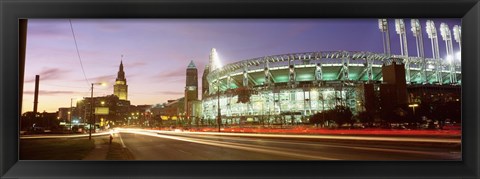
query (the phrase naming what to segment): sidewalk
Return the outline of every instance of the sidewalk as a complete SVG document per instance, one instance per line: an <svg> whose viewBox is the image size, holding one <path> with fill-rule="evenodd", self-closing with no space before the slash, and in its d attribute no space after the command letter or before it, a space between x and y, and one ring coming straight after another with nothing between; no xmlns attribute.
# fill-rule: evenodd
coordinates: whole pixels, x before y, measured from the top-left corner
<svg viewBox="0 0 480 179"><path fill-rule="evenodd" d="M109 140L109 135L105 135L105 136L94 137L95 144L95 148L89 153L81 160L106 160L110 147Z"/></svg>

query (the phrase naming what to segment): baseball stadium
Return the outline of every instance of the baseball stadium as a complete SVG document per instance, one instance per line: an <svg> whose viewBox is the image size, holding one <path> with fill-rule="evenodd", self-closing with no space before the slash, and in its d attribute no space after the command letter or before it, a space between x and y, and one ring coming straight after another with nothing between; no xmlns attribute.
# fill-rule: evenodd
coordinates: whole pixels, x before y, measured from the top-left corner
<svg viewBox="0 0 480 179"><path fill-rule="evenodd" d="M423 54L423 43L421 37L421 28L411 30L420 36L417 40L417 56L409 56L407 48L403 48L400 55L390 54L388 38L384 38L384 45L385 53L378 53L363 51L324 51L271 55L250 59L242 60L222 66L216 50L213 48L210 54L210 61L206 68L204 75L202 102L202 118L213 122L220 116L222 123L230 123L237 124L243 121L251 122L266 121L270 123L275 123L285 120L301 123L308 122L308 117L318 112L331 109L338 105L347 106L354 114L365 110L364 84L383 84L382 67L393 63L400 64L404 67L406 85L461 85L461 65L459 55L447 50L448 57L442 59L438 55L438 40L435 27L430 28L430 20L427 24L427 32L432 42L433 58L426 58ZM450 30L441 23L441 34L446 42L451 48L452 40ZM397 23L397 32L400 36L405 35L403 20ZM382 33L388 36L388 27L383 27L383 19L379 19L379 27ZM412 27L419 22L412 18ZM402 47L407 45L406 37ZM374 90L379 90L377 85ZM454 36L458 34L454 30Z"/></svg>

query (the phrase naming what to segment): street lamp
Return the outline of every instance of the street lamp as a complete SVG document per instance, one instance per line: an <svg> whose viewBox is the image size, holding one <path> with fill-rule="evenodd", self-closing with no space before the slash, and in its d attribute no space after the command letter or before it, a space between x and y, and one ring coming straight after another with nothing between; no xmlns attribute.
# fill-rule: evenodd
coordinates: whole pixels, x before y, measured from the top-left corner
<svg viewBox="0 0 480 179"><path fill-rule="evenodd" d="M93 86L96 85L100 85L104 86L107 84L103 83L91 83L91 95L90 104L91 110L90 108L91 112L90 118L89 133L89 140L91 140L92 129L92 121L94 124L93 123L94 127L95 125L93 110L94 101L93 98L93 88L94 90Z"/></svg>
<svg viewBox="0 0 480 179"><path fill-rule="evenodd" d="M71 98L71 103L68 114L68 120L70 123L71 125L72 121L72 112L73 104L73 100L77 98Z"/></svg>
<svg viewBox="0 0 480 179"><path fill-rule="evenodd" d="M411 104L407 106L412 107L413 111L413 115L415 116L415 107L418 107L420 105L416 104Z"/></svg>

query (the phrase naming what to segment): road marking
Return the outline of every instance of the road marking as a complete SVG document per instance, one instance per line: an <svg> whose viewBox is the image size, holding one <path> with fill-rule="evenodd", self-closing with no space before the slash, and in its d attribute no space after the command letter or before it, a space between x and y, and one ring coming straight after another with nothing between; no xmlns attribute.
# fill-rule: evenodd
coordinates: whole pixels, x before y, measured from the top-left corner
<svg viewBox="0 0 480 179"><path fill-rule="evenodd" d="M126 148L126 146L123 141L120 133L118 133L118 135L122 144L122 147L125 148Z"/></svg>
<svg viewBox="0 0 480 179"><path fill-rule="evenodd" d="M177 150L184 153L188 154L192 155L190 154L192 153L181 150Z"/></svg>

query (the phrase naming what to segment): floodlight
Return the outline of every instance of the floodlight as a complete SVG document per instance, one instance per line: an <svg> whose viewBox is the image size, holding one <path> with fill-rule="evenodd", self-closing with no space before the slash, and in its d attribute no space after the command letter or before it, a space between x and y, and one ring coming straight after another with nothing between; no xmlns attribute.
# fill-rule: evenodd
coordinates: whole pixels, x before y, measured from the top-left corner
<svg viewBox="0 0 480 179"><path fill-rule="evenodd" d="M437 33L434 22L430 20L427 20L426 25L426 31L428 35L428 36L430 39L435 38L437 38Z"/></svg>
<svg viewBox="0 0 480 179"><path fill-rule="evenodd" d="M448 55L447 54L446 59L448 62L452 62L453 58L453 56L452 55Z"/></svg>
<svg viewBox="0 0 480 179"><path fill-rule="evenodd" d="M379 29L383 32L387 31L388 27L388 24L387 19L378 19Z"/></svg>
<svg viewBox="0 0 480 179"><path fill-rule="evenodd" d="M405 25L403 19L395 19L395 27L397 34L401 34L405 33Z"/></svg>
<svg viewBox="0 0 480 179"><path fill-rule="evenodd" d="M461 27L457 25L456 24L453 28L453 32L455 41L459 43L460 43L461 39Z"/></svg>
<svg viewBox="0 0 480 179"><path fill-rule="evenodd" d="M221 68L222 64L221 66L220 60L218 56L218 53L217 53L215 48L212 48L210 56L211 60L210 58L212 65L211 63L212 69L213 70L220 68Z"/></svg>
<svg viewBox="0 0 480 179"><path fill-rule="evenodd" d="M456 59L462 60L461 59L461 52L460 51L456 53Z"/></svg>
<svg viewBox="0 0 480 179"><path fill-rule="evenodd" d="M451 40L451 32L448 25L444 23L441 23L440 28L441 35L443 39L443 40L447 41L445 40Z"/></svg>
<svg viewBox="0 0 480 179"><path fill-rule="evenodd" d="M414 36L416 37L421 33L420 24L418 19L411 19L411 31L412 31Z"/></svg>

